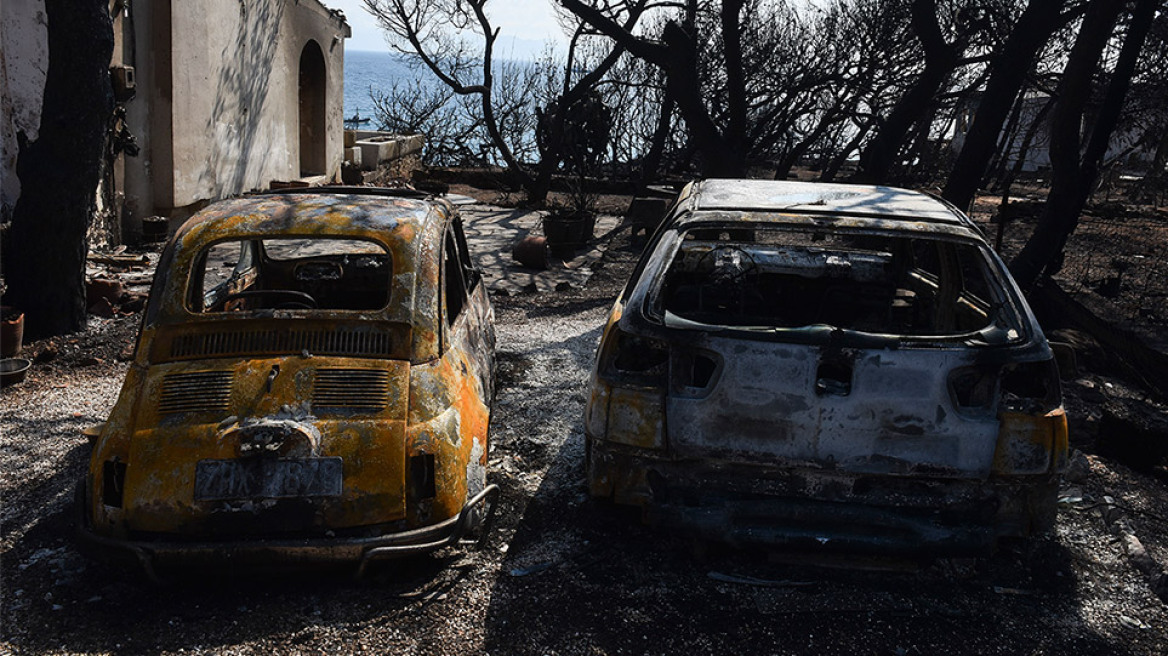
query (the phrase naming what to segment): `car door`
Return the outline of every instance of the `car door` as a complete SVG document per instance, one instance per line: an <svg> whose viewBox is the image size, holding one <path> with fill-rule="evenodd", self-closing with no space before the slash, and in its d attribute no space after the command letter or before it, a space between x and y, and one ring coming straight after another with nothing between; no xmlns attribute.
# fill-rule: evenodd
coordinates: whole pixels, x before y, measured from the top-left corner
<svg viewBox="0 0 1168 656"><path fill-rule="evenodd" d="M456 448L466 467L466 498L472 497L484 488L486 483L487 437L493 391L493 367L494 347L493 316L481 274L472 266L460 218L456 215L448 227L443 243L442 267L443 285L443 358L458 420L459 442Z"/></svg>
<svg viewBox="0 0 1168 656"><path fill-rule="evenodd" d="M451 343L459 345L467 355L469 368L480 389L479 396L488 406L494 395L494 378L493 374L495 341L493 310L481 271L474 265L470 255L460 216L456 215L451 222L445 246L444 268L449 284L447 292L458 298L457 307L448 307L447 316L452 316L450 309L455 311L454 320L448 323L451 334Z"/></svg>

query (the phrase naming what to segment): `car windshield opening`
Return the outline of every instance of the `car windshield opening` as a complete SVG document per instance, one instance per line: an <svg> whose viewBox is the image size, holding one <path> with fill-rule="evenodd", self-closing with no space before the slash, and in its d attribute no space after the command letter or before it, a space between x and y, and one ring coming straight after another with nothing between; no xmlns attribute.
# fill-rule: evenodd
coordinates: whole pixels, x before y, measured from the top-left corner
<svg viewBox="0 0 1168 656"><path fill-rule="evenodd" d="M310 311L315 310L376 310L386 306L389 298L392 274L390 253L380 244L369 240L333 238L298 238L231 239L214 243L201 254L191 284L188 304L193 311L208 313L249 311L267 309Z"/></svg>
<svg viewBox="0 0 1168 656"><path fill-rule="evenodd" d="M938 238L927 234L897 235L747 227L735 228L694 228L684 232L652 305L658 312L692 322L723 327L789 329L825 325L844 330L909 337L968 335L1008 322L1007 330L1018 325L1002 316L1005 294L991 271L989 259L976 244Z"/></svg>

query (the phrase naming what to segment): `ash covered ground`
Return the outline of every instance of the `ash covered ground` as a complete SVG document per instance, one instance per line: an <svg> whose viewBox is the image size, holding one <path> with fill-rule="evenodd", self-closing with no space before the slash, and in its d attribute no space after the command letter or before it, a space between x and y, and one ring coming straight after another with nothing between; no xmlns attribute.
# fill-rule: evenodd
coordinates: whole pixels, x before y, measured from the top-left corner
<svg viewBox="0 0 1168 656"><path fill-rule="evenodd" d="M0 653L160 653L627 654L772 653L863 654L1161 654L1168 644L1168 615L1149 575L1136 567L1123 536L1136 535L1152 561L1168 563L1168 491L1162 469L1142 474L1094 452L1100 408L1109 396L1143 394L1109 372L1085 370L1066 384L1073 444L1081 449L1064 489L1056 531L1048 539L1009 546L990 558L808 565L774 554L734 551L693 543L684 536L643 527L634 518L588 500L584 488L582 416L588 373L606 313L639 252L624 233L618 233L586 290L496 298L500 390L492 421L491 480L504 489L495 530L483 551L448 549L423 557L380 564L362 581L352 581L344 571L257 572L233 570L187 572L162 585L146 582L135 570L92 562L78 552L72 535L74 483L82 476L89 450L81 428L103 420L120 387L138 316L93 321L88 333L30 345L31 354L50 348L56 356L37 365L28 382L0 391L2 629ZM1114 507L1130 531L1114 531L1116 525Z"/></svg>

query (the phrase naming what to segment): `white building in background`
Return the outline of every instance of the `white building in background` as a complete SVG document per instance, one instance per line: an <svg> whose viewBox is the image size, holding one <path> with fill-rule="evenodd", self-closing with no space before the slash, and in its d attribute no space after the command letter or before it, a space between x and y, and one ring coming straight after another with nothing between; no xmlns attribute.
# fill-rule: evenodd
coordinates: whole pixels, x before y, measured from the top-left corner
<svg viewBox="0 0 1168 656"><path fill-rule="evenodd" d="M343 148L343 42L351 33L343 15L314 0L111 0L109 9L114 19L115 48L111 64L111 81L125 109L125 127L138 146L137 156L120 155L112 165L113 191L107 189L101 201L115 231L120 222L124 238L131 239L141 230L141 219L156 214L181 219L209 201L271 186L272 182L305 180L322 181L338 178ZM41 102L49 58L44 0L4 0L0 5L0 131L3 147L0 163L0 192L5 218L18 200L20 184L15 172L19 134L35 141L40 125Z"/></svg>
<svg viewBox="0 0 1168 656"><path fill-rule="evenodd" d="M1053 107L1044 110L1051 101L1051 96L1045 92L1027 91L1013 130L1010 135L1007 166L1013 166L1022 154L1022 150L1028 131L1033 131L1033 137L1023 159L1021 171L1028 173L1049 171L1051 165L1050 156L1050 132ZM1153 161L1156 143L1145 140L1147 131L1142 125L1125 126L1120 125L1112 135L1104 160L1105 164L1118 157L1125 163L1119 169L1143 170ZM953 154L959 153L972 123L980 98L980 94L972 94L957 108L955 130L951 144ZM1089 113L1084 119L1084 124L1089 125L1093 118ZM1009 126L1007 123L999 137L999 143Z"/></svg>
<svg viewBox="0 0 1168 656"><path fill-rule="evenodd" d="M183 218L207 202L243 192L270 187L273 181L336 179L343 156L343 42L351 33L343 15L314 0L117 0L110 5L115 12L114 84L126 76L119 67L132 67L134 97L125 101L127 127L141 149L137 157L122 156L116 169L116 187L124 199L123 226L130 233L138 231L142 217L160 215Z"/></svg>
<svg viewBox="0 0 1168 656"><path fill-rule="evenodd" d="M1049 94L1029 90L1025 96L1016 126L1010 137L1008 166L1013 166L1020 154L1027 132L1037 121L1041 120L1041 124L1037 126L1023 162L1021 170L1029 173L1050 169L1049 135L1050 129L1050 111L1043 112L1044 108L1050 100ZM951 144L954 154L959 153L964 144L964 140L971 126L981 98L980 92L969 95L956 110L956 127ZM1010 126L1004 124L1003 132Z"/></svg>

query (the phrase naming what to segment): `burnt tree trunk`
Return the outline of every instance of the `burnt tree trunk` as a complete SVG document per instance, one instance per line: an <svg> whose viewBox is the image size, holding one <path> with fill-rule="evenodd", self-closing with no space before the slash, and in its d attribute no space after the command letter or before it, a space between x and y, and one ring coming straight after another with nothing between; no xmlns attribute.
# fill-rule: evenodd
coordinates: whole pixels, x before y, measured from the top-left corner
<svg viewBox="0 0 1168 656"><path fill-rule="evenodd" d="M887 180L895 164L911 129L928 109L939 89L953 70L953 66L946 63L927 66L922 75L908 92L903 96L880 128L876 136L865 149L860 159L860 170L856 177L856 182L881 183Z"/></svg>
<svg viewBox="0 0 1168 656"><path fill-rule="evenodd" d="M529 202L539 205L544 203L549 192L554 174L564 160L566 147L564 135L564 120L571 108L586 97L603 77L616 63L625 52L625 46L618 42L601 63L573 84L572 75L578 39L582 32L578 30L574 35L569 46L568 61L565 70L563 92L558 102L559 110L552 112L548 116L550 130L546 144L549 148L540 147L541 158L535 175L524 179L525 190Z"/></svg>
<svg viewBox="0 0 1168 656"><path fill-rule="evenodd" d="M937 107L932 104L927 112L918 119L913 132L907 139L908 146L905 150L905 160L910 163L906 171L908 178L913 179L920 175L922 170L936 170L935 162L931 161L935 153L931 152L931 146L929 139L933 124L936 120L937 114Z"/></svg>
<svg viewBox="0 0 1168 656"><path fill-rule="evenodd" d="M808 134L792 146L783 158L778 162L773 178L777 180L787 179L791 171L805 155L812 146L826 135L835 127L838 117L846 113L855 112L855 101L846 103L836 103L820 116L816 125Z"/></svg>
<svg viewBox="0 0 1168 656"><path fill-rule="evenodd" d="M1080 160L1080 122L1089 93L1092 74L1124 4L1121 0L1094 0L1089 7L1060 84L1060 98L1052 120L1051 152L1052 166L1052 186L1042 215L1032 236L1009 267L1023 289L1030 289L1041 275L1053 275L1061 269L1063 253L1067 240L1077 226L1081 212L1094 186L1113 131L1117 123L1138 58L1160 0L1138 0L1134 7L1128 32L1087 143Z"/></svg>
<svg viewBox="0 0 1168 656"><path fill-rule="evenodd" d="M747 123L748 105L745 76L743 68L741 17L744 0L723 0L721 18L722 34L725 51L725 68L728 94L727 101L729 114L724 134L726 149L737 156L742 162L732 173L743 174L749 146L747 136Z"/></svg>
<svg viewBox="0 0 1168 656"><path fill-rule="evenodd" d="M108 71L114 43L111 17L106 0L46 0L49 60L39 136L34 142L21 139L17 167L22 190L3 244L3 267L8 289L5 302L25 311L27 337L34 338L83 330L86 325L84 277L87 246L86 236L101 172L105 134L114 103Z"/></svg>
<svg viewBox="0 0 1168 656"><path fill-rule="evenodd" d="M820 182L833 182L840 171L846 162L851 153L857 150L871 128L871 120L860 126L858 126L855 134L849 142L836 154L825 168L820 177Z"/></svg>
<svg viewBox="0 0 1168 656"><path fill-rule="evenodd" d="M673 124L672 116L675 106L672 96L666 91L662 104L657 124L651 139L650 147L642 163L639 179L637 185L637 192L643 192L660 174L660 167L664 154L666 141Z"/></svg>
<svg viewBox="0 0 1168 656"><path fill-rule="evenodd" d="M994 189L1002 193L999 206L998 222L994 247L996 251L1001 251L1007 226L1010 220L1007 210L1010 200L1011 189L1014 181L1023 170L1031 148L1040 129L1055 104L1055 98L1051 97L1033 118L1024 136L1013 161L1008 170L1004 170L995 182ZM1007 158L1003 156L1003 169Z"/></svg>
<svg viewBox="0 0 1168 656"><path fill-rule="evenodd" d="M1011 164L1011 158L1015 153L1014 145L1018 138L1022 113L1026 105L1026 86L1024 85L1015 99L1012 109L1000 136L995 154L990 160L987 171L982 180L1001 180L1005 175L1005 171ZM1033 116L1027 118L1032 120Z"/></svg>
<svg viewBox="0 0 1168 656"><path fill-rule="evenodd" d="M994 153L1003 124L1021 90L1033 62L1050 36L1061 24L1061 10L1065 0L1031 0L1004 44L994 58L991 73L968 133L943 192L943 197L958 207L967 207L981 184L988 163Z"/></svg>
<svg viewBox="0 0 1168 656"><path fill-rule="evenodd" d="M923 45L925 62L922 74L899 100L861 156L860 169L854 180L872 184L885 182L897 160L912 127L932 109L936 94L960 62L961 46L946 42L939 27L936 0L913 0L911 8L913 30Z"/></svg>
<svg viewBox="0 0 1168 656"><path fill-rule="evenodd" d="M630 54L658 66L666 75L666 87L687 127L694 147L701 158L703 173L706 177L730 177L742 175L746 168L747 154L742 144L736 144L732 129L725 133L714 120L706 104L699 76L699 53L693 30L693 20L698 7L692 0L686 3L684 22L671 21L665 24L660 41L651 41L629 32L632 25L622 26L594 6L581 0L558 0L559 4L598 31L624 45ZM727 43L730 92L742 86L741 51L731 52L742 44ZM723 24L733 26L731 41L740 37L741 8L745 5L741 0L733 0L722 7ZM733 113L745 117L746 98L742 97L728 100Z"/></svg>
<svg viewBox="0 0 1168 656"><path fill-rule="evenodd" d="M1022 171L1034 142L1047 118L1056 103L1056 97L1050 97L1032 119L1015 154L1014 159L1007 168L1003 160L1002 171L995 182L994 189L1003 193L1003 199L1008 200L1009 191L1014 181Z"/></svg>
<svg viewBox="0 0 1168 656"><path fill-rule="evenodd" d="M702 161L703 174L707 177L732 177L742 175L745 170L746 154L741 147L736 147L721 131L711 116L705 102L698 74L698 51L692 33L676 23L669 23L664 27L663 40L667 47L661 65L666 73L667 87L685 121Z"/></svg>

